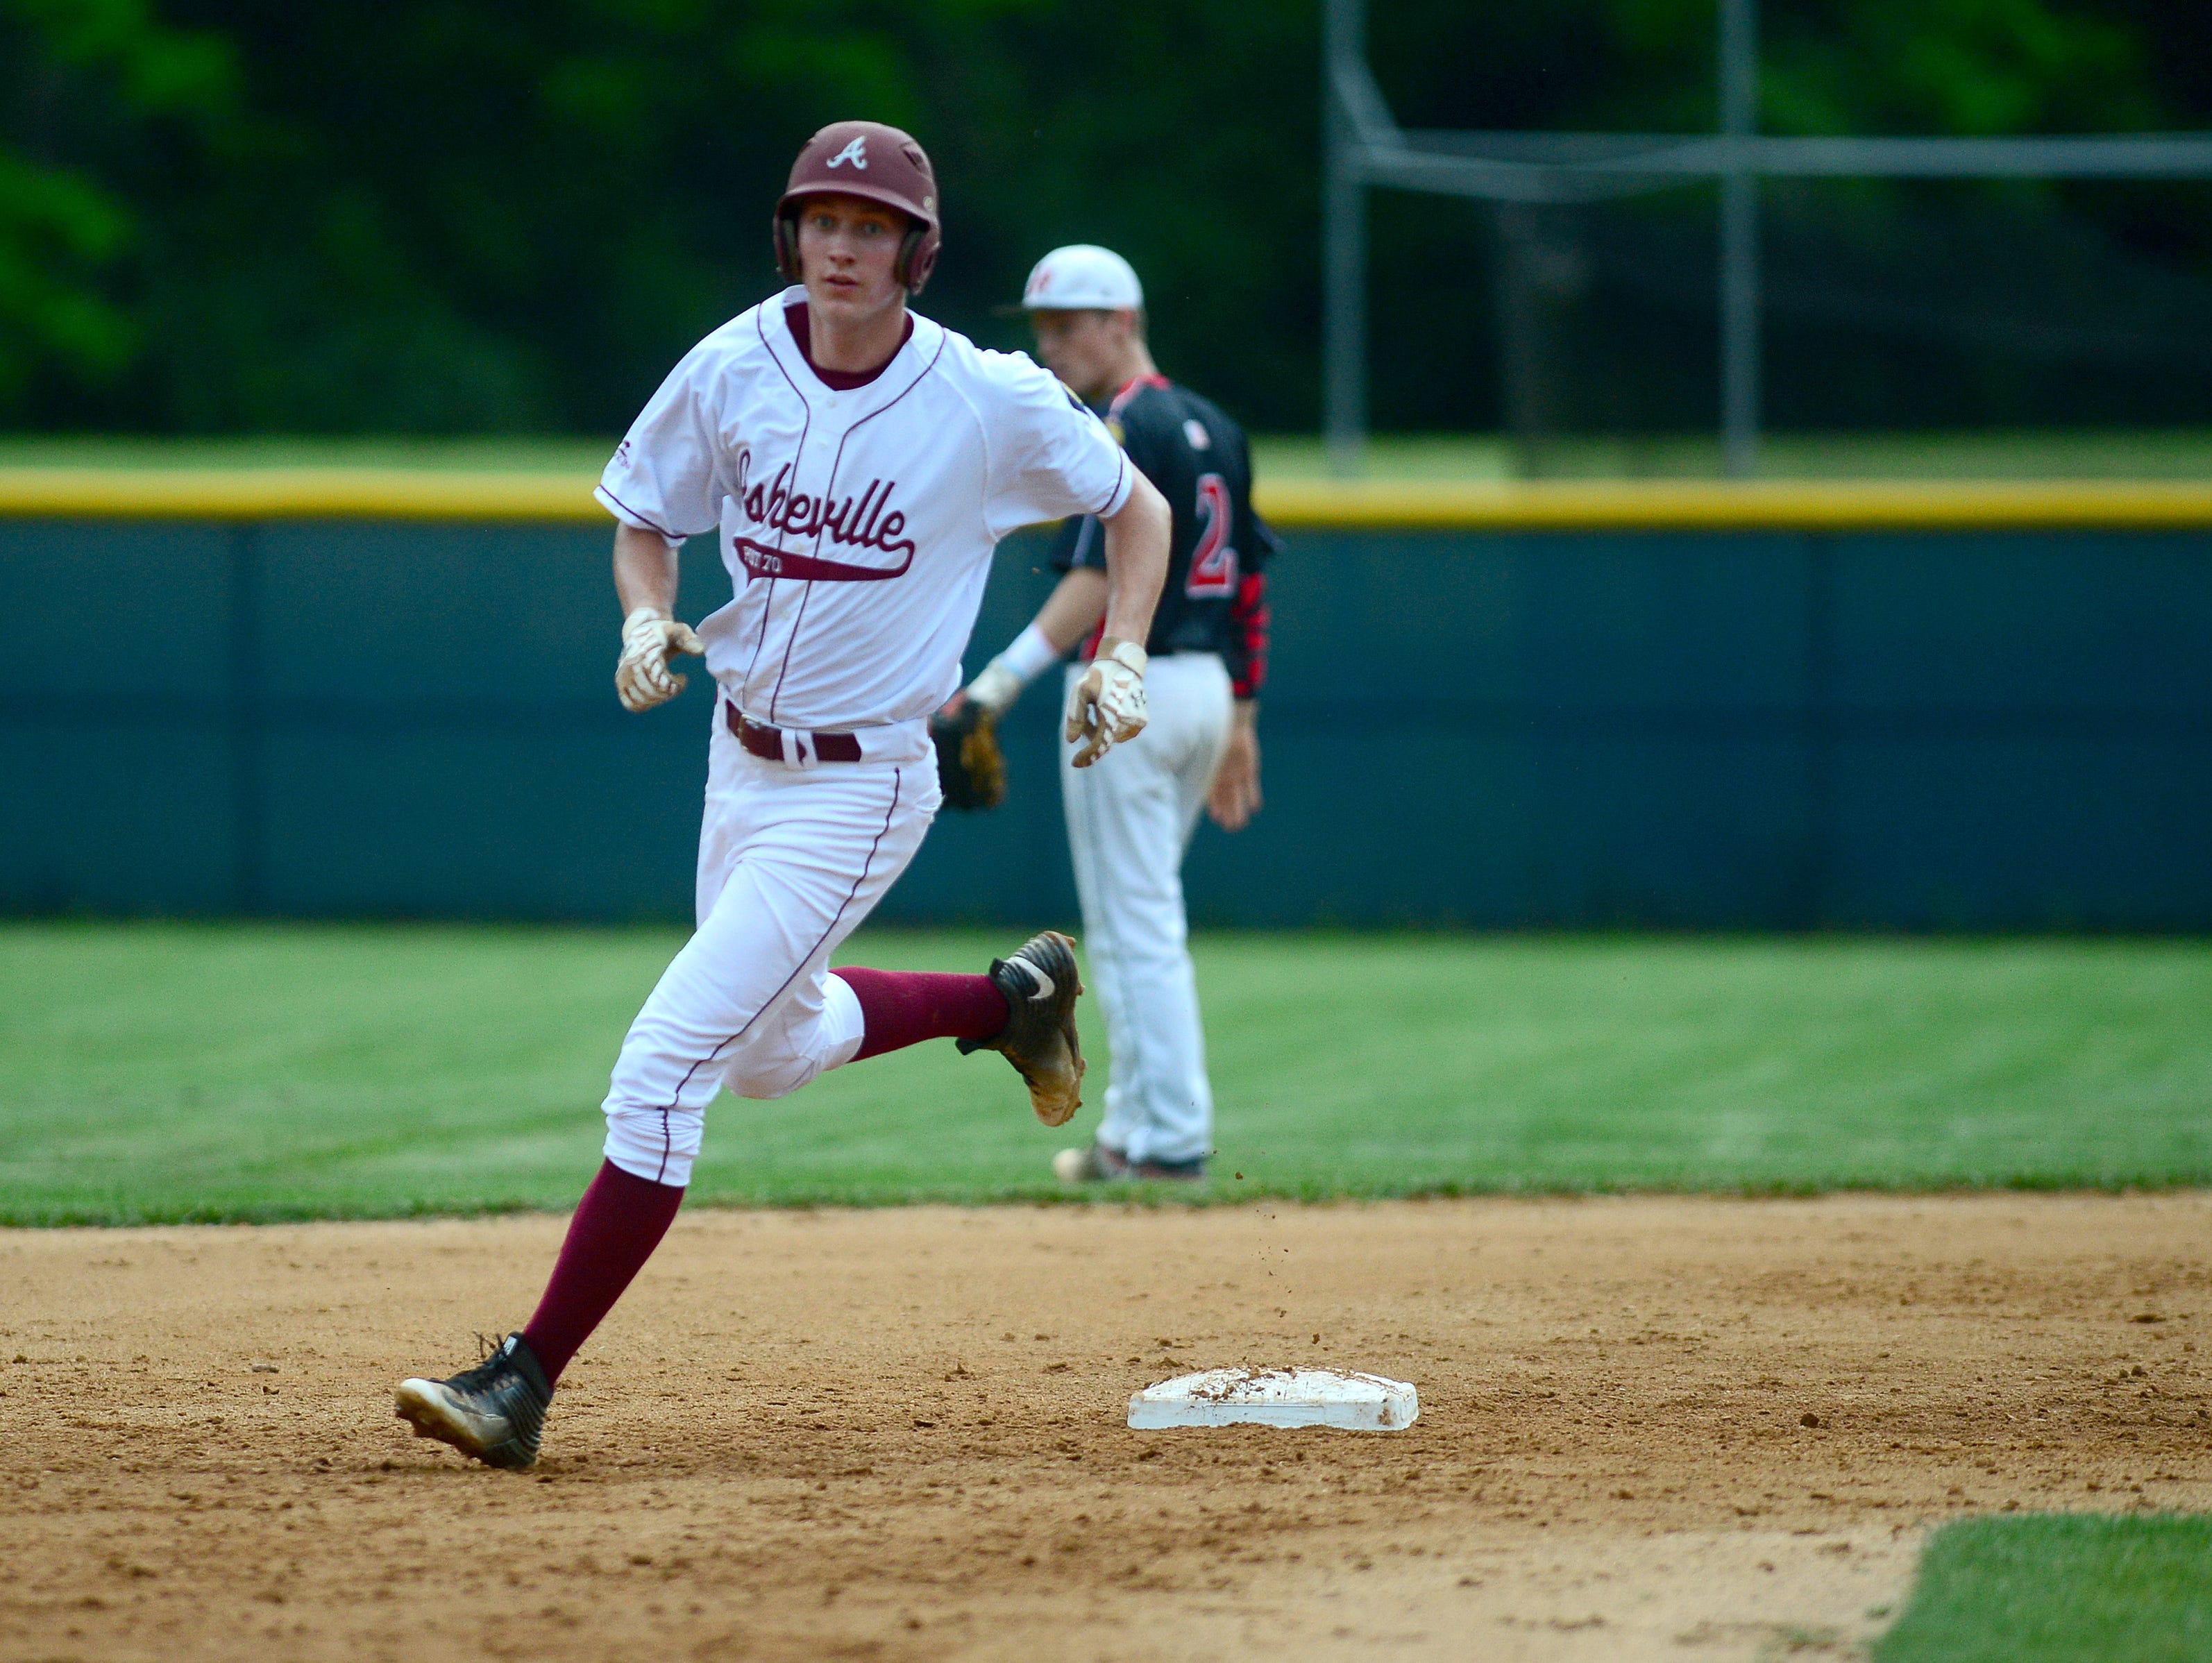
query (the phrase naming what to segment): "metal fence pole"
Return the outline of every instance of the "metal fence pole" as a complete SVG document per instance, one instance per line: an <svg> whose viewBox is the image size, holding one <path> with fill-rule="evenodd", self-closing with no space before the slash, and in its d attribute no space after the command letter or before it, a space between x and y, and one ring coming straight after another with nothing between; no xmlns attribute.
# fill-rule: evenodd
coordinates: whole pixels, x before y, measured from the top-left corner
<svg viewBox="0 0 2212 1663"><path fill-rule="evenodd" d="M1325 160L1323 185L1324 432L1329 469L1335 475L1354 475L1362 470L1366 424L1366 263L1365 190L1355 136L1338 92L1336 77L1340 66L1364 64L1364 0L1325 0L1322 62Z"/></svg>
<svg viewBox="0 0 2212 1663"><path fill-rule="evenodd" d="M1693 180L1719 180L1719 378L1724 473L1735 478L1757 475L1763 422L1763 347L1760 195L1761 177L1830 178L2212 179L2212 132L1994 137L1760 137L1757 0L1717 0L1720 127L1715 136L1401 130L1366 66L1364 0L1323 0L1323 427L1333 471L1355 473L1360 466L1367 417L1365 191L1371 186L1519 204L1595 203L1677 188Z"/></svg>
<svg viewBox="0 0 2212 1663"><path fill-rule="evenodd" d="M1756 0L1721 0L1719 21L1719 77L1722 134L1731 143L1722 185L1720 243L1721 385L1723 471L1732 478L1757 475L1761 422L1761 283L1759 228L1759 180L1750 166L1747 147L1757 129L1758 65Z"/></svg>

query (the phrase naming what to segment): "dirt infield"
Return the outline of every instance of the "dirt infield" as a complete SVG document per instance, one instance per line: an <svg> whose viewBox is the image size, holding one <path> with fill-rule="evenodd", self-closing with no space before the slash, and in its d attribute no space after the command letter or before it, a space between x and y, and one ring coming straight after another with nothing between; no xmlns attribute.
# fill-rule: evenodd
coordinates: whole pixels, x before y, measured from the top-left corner
<svg viewBox="0 0 2212 1663"><path fill-rule="evenodd" d="M560 1219L0 1235L0 1658L1711 1658L1850 1652L1899 1598L1926 1523L1998 1508L2212 1507L2212 1196L1757 1201L1667 1199L1140 1211L1066 1209L689 1215L561 1390L540 1470L523 1477L471 1467L391 1418L390 1384L473 1358L470 1332L520 1320L558 1240ZM1121 1423L1130 1390L1190 1367L1321 1361L1415 1381L1423 1417L1407 1433L1129 1432Z"/></svg>

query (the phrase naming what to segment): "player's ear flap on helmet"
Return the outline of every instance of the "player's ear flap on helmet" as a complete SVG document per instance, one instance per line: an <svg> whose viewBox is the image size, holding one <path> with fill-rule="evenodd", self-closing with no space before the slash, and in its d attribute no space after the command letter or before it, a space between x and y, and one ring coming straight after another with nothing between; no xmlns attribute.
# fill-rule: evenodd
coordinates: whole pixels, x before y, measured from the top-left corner
<svg viewBox="0 0 2212 1663"><path fill-rule="evenodd" d="M797 210L795 207L787 212L780 203L777 212L772 216L772 243L777 271L788 282L799 282L802 276L798 256Z"/></svg>
<svg viewBox="0 0 2212 1663"><path fill-rule="evenodd" d="M902 240L895 274L911 295L920 294L933 270L939 250L939 240L935 228L915 222Z"/></svg>

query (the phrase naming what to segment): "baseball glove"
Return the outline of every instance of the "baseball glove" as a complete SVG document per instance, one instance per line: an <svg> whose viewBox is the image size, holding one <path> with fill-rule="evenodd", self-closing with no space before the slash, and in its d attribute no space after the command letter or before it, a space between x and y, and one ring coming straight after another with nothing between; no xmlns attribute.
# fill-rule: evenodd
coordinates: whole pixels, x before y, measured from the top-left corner
<svg viewBox="0 0 2212 1663"><path fill-rule="evenodd" d="M990 810L1004 800L1006 781L1004 756L995 736L995 714L963 694L957 696L931 719L930 731L936 748L942 793L945 807L963 810Z"/></svg>

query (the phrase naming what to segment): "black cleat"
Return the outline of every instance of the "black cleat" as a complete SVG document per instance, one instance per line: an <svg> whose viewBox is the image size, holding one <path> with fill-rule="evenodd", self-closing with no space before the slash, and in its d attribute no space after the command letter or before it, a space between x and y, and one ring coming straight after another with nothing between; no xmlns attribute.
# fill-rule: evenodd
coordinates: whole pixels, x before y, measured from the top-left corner
<svg viewBox="0 0 2212 1663"><path fill-rule="evenodd" d="M1063 1125L1080 1108L1080 1083L1085 1069L1074 1016L1076 998L1082 992L1073 940L1059 932L1039 932L1009 960L994 960L988 973L1007 1002L1011 1015L1004 1029L990 1040L958 1040L961 1053L994 1048L1005 1055L1027 1083L1036 1116L1048 1127Z"/></svg>
<svg viewBox="0 0 2212 1663"><path fill-rule="evenodd" d="M520 1332L510 1334L480 1365L443 1381L410 1377L396 1388L397 1416L410 1423L417 1436L438 1439L490 1466L515 1470L529 1468L537 1460L544 1417L553 1393L538 1362Z"/></svg>

